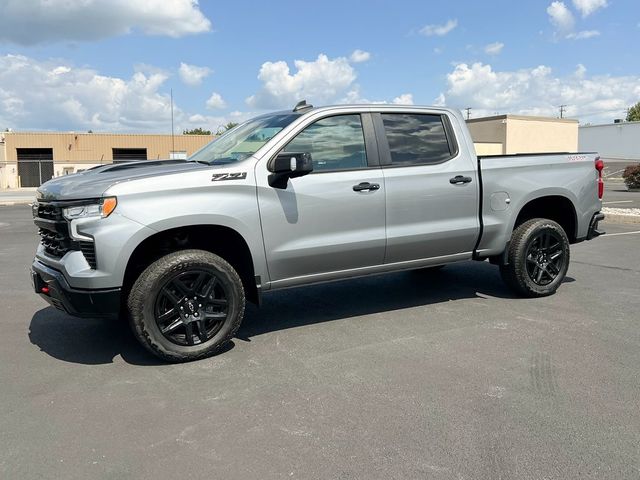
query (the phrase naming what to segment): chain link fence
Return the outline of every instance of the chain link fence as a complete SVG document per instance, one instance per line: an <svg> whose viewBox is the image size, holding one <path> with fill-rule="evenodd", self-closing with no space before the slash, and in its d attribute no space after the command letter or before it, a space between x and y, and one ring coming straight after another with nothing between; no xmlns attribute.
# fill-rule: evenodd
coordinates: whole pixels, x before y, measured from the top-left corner
<svg viewBox="0 0 640 480"><path fill-rule="evenodd" d="M53 160L24 160L20 159L17 164L18 175L21 187L37 187L54 177L54 169Z"/></svg>

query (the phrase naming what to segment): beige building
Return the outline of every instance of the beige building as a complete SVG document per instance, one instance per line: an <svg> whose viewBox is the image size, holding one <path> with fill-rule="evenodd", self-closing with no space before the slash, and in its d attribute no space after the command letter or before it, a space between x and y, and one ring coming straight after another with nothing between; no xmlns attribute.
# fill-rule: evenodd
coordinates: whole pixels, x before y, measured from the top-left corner
<svg viewBox="0 0 640 480"><path fill-rule="evenodd" d="M185 158L212 140L214 136L200 135L174 135L122 134L79 133L51 133L1 132L0 137L0 188L10 188L38 186L52 177L64 175L87 169L101 164L134 160L148 160L176 158Z"/></svg>
<svg viewBox="0 0 640 480"><path fill-rule="evenodd" d="M493 155L523 153L578 152L578 120L530 116L512 115L511 114L466 120L478 155Z"/></svg>
<svg viewBox="0 0 640 480"><path fill-rule="evenodd" d="M108 134L86 133L49 133L5 132L0 134L0 188L34 187L53 177L69 174L101 164L134 160L144 160L176 158L185 158L212 140L214 136L188 135ZM491 117L472 119L467 122L478 155L494 155L520 153L578 152L578 120L512 115L500 115Z"/></svg>

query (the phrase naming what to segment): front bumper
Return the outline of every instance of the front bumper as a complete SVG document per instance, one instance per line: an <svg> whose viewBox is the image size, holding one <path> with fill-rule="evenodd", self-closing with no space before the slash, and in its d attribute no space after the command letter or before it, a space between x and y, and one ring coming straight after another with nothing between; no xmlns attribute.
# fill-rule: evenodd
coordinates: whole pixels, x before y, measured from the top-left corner
<svg viewBox="0 0 640 480"><path fill-rule="evenodd" d="M598 230L598 223L605 218L604 214L599 212L594 214L590 222L590 223L586 239L590 240L599 236L606 233Z"/></svg>
<svg viewBox="0 0 640 480"><path fill-rule="evenodd" d="M36 259L33 263L31 269L31 278L35 292L53 306L71 315L86 318L116 318L120 311L121 288L81 290L70 287L63 274L59 271L48 267Z"/></svg>

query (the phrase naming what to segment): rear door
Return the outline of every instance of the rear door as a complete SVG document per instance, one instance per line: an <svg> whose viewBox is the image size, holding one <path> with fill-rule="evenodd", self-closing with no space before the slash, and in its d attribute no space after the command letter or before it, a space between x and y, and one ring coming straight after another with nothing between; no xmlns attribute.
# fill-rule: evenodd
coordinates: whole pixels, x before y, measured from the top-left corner
<svg viewBox="0 0 640 480"><path fill-rule="evenodd" d="M384 111L374 114L374 118L386 188L386 220L387 242L385 263L391 263L424 259L460 259L471 258L479 230L478 210L479 206L479 185L475 159L469 157L466 150L458 147L451 120L442 112L429 113L406 111Z"/></svg>
<svg viewBox="0 0 640 480"><path fill-rule="evenodd" d="M370 114L350 113L338 115L331 115L309 121L280 151L311 154L314 168L312 173L302 177L290 179L285 190L268 186L266 164L277 152L260 162L256 170L259 206L269 274L273 286L284 286L324 279L319 277L340 277L350 270L383 264L385 243L385 215L384 182L378 159L373 123ZM370 189L360 188L367 183Z"/></svg>

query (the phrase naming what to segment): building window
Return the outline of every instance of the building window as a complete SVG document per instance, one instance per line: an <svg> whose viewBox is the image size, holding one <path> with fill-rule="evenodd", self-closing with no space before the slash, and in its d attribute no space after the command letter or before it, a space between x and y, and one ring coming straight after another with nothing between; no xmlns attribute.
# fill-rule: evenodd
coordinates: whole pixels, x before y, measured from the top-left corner
<svg viewBox="0 0 640 480"><path fill-rule="evenodd" d="M112 148L113 159L114 163L119 163L131 161L147 160L147 148Z"/></svg>

